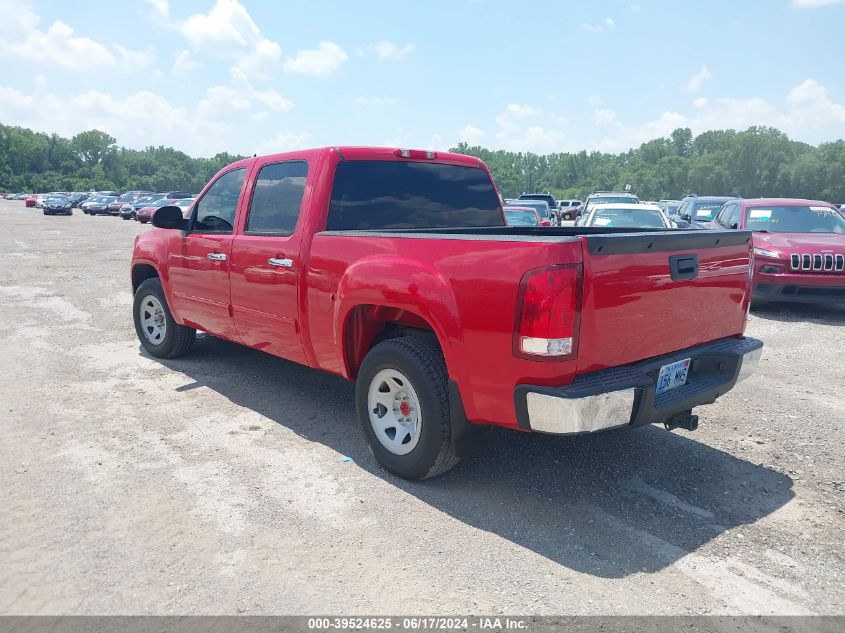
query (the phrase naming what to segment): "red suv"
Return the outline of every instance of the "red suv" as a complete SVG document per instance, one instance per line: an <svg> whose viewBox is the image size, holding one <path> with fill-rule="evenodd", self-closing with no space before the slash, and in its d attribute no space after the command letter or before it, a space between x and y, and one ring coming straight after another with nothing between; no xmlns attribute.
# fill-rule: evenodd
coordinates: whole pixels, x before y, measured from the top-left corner
<svg viewBox="0 0 845 633"><path fill-rule="evenodd" d="M725 204L709 227L715 229L744 229L753 231L753 301L825 302L845 302L845 219L835 206L827 202L797 199L762 198L731 201Z"/></svg>

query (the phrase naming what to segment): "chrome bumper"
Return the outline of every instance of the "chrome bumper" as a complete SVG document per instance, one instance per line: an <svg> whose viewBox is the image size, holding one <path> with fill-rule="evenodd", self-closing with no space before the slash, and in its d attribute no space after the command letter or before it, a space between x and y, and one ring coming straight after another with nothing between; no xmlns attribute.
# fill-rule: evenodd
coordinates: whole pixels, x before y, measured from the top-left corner
<svg viewBox="0 0 845 633"><path fill-rule="evenodd" d="M738 382L748 378L758 366L762 355L762 343L754 339L727 339L623 368L617 368L579 377L572 385L559 388L536 387L525 385L518 387L515 396L518 422L527 430L558 434L582 434L626 426L634 426L665 421L674 415L702 404L709 404L728 391ZM664 364L690 357L693 361L687 384L656 396L656 375Z"/></svg>

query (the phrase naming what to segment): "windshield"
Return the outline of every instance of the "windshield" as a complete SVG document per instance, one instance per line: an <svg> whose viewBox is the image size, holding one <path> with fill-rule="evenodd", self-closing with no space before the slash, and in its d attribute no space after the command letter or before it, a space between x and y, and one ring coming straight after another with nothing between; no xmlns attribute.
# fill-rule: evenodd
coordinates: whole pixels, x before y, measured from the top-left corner
<svg viewBox="0 0 845 633"><path fill-rule="evenodd" d="M718 201L716 202L703 202L694 204L694 212L693 210L694 219L698 221L709 221L713 219L723 205L725 201Z"/></svg>
<svg viewBox="0 0 845 633"><path fill-rule="evenodd" d="M102 198L99 202L102 203L109 203L113 202L117 200L117 198L113 196L107 196Z"/></svg>
<svg viewBox="0 0 845 633"><path fill-rule="evenodd" d="M191 206L194 202L196 198L186 198L184 199L179 199L173 202L172 204L181 208L187 208Z"/></svg>
<svg viewBox="0 0 845 633"><path fill-rule="evenodd" d="M505 213L506 221L509 226L539 226L536 213L532 211L514 210L510 210L506 208Z"/></svg>
<svg viewBox="0 0 845 633"><path fill-rule="evenodd" d="M159 199L152 202L147 206L151 207L158 208L165 206L169 206L173 204L173 202L165 199Z"/></svg>
<svg viewBox="0 0 845 633"><path fill-rule="evenodd" d="M657 211L645 209L622 209L603 205L594 212L590 225L604 227L667 228L661 214Z"/></svg>
<svg viewBox="0 0 845 633"><path fill-rule="evenodd" d="M845 220L839 212L832 207L823 206L797 205L767 206L751 207L747 209L747 229L754 231L764 231L783 233L818 233L845 234Z"/></svg>

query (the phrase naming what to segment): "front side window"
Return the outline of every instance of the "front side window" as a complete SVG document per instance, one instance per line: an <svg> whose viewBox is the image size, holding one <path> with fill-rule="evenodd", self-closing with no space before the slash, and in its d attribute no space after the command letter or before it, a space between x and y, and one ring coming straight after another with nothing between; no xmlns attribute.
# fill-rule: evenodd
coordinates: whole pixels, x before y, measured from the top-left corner
<svg viewBox="0 0 845 633"><path fill-rule="evenodd" d="M275 234L283 236L291 235L299 218L308 170L308 165L304 160L264 165L259 172L252 197L246 228L246 232Z"/></svg>
<svg viewBox="0 0 845 633"><path fill-rule="evenodd" d="M238 201L246 172L245 168L238 168L226 173L216 180L196 204L196 212L193 230L199 232L213 232L228 233L232 232Z"/></svg>

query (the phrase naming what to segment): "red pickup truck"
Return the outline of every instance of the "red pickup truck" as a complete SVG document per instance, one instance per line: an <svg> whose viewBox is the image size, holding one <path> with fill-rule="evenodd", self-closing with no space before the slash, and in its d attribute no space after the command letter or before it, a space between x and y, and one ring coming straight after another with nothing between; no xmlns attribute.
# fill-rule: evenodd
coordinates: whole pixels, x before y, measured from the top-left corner
<svg viewBox="0 0 845 633"><path fill-rule="evenodd" d="M506 226L499 197L486 166L476 158L448 153L380 148L335 147L250 158L225 167L202 191L186 220L178 207L159 207L153 217L154 229L136 237L131 266L135 327L142 346L153 356L171 358L188 352L198 330L356 381L356 410L365 437L379 463L401 477L421 480L452 468L471 441L470 431L484 424L557 434L577 434L656 423L693 430L698 424L691 407L714 401L755 369L763 343L743 336L750 296L751 239L749 231L642 231L638 229Z"/></svg>

